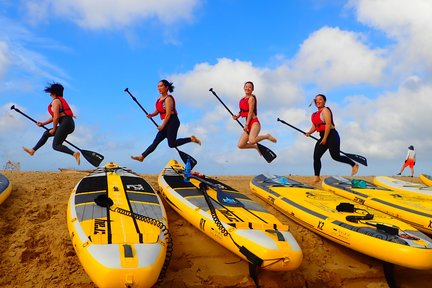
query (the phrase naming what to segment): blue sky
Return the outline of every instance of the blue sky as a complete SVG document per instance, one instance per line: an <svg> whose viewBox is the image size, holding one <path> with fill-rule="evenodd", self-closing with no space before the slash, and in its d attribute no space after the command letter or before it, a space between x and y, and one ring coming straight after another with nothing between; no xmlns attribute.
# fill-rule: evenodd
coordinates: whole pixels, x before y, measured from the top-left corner
<svg viewBox="0 0 432 288"><path fill-rule="evenodd" d="M57 81L65 86L65 96L77 115L75 132L67 139L83 149L96 151L104 155L106 161L113 161L141 173L156 174L172 158L180 160L177 153L164 142L142 163L131 160L129 155L138 155L150 144L157 130L124 90L127 86L147 111L153 111L159 79L171 80L176 87L174 93L181 122L179 137L197 135L204 145L187 144L179 148L198 160L197 170L212 175L275 173L313 176L312 159L314 141L275 120L280 118L304 130L310 128L310 115L315 109L306 107L317 92L326 94L341 138L343 151L366 156L369 167L361 167L359 175L393 175L399 171L409 145L414 145L417 153L416 173L431 173L432 155L431 103L432 81L432 21L432 2L425 0L405 1L401 0L353 1L323 0L264 1L228 0L200 1L196 0L158 1L121 0L103 1L56 1L52 0L26 1L0 0L0 164L10 161L20 162L23 170L55 171L59 168L91 169L91 165L84 160L77 166L72 157L52 150L51 140L32 157L22 151L21 146L33 147L43 130L9 108L14 105L37 120L46 120L49 116L46 110L51 98L42 90L48 82ZM254 151L237 149L237 142L242 130L208 89L212 87L232 111L238 112L238 101L243 95L243 82L254 81L263 133L271 132L279 143L261 142L279 155L270 165ZM333 161L327 153L323 158L322 175L349 175L351 167Z"/></svg>

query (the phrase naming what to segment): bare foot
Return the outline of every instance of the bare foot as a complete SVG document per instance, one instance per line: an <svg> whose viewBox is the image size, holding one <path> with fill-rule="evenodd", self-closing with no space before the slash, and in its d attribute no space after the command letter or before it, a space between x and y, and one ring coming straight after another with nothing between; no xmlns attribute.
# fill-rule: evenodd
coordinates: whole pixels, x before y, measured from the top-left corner
<svg viewBox="0 0 432 288"><path fill-rule="evenodd" d="M201 141L195 136L191 136L191 141L198 144L199 145L201 145Z"/></svg>
<svg viewBox="0 0 432 288"><path fill-rule="evenodd" d="M33 156L35 152L35 150L25 147L22 147L24 151L28 153L29 155Z"/></svg>
<svg viewBox="0 0 432 288"><path fill-rule="evenodd" d="M131 156L131 159L141 162L143 162L144 158L144 156L142 155L138 155L140 156Z"/></svg>
<svg viewBox="0 0 432 288"><path fill-rule="evenodd" d="M357 174L359 169L359 165L358 164L354 164L356 165L352 166L352 172L351 176L353 176Z"/></svg>
<svg viewBox="0 0 432 288"><path fill-rule="evenodd" d="M80 165L80 154L78 151L74 153L73 156L75 159L78 165Z"/></svg>
<svg viewBox="0 0 432 288"><path fill-rule="evenodd" d="M272 136L273 135L267 134L267 139L274 143L278 142L277 141L277 139Z"/></svg>
<svg viewBox="0 0 432 288"><path fill-rule="evenodd" d="M312 182L314 184L318 184L321 180L322 179L318 176L315 176Z"/></svg>

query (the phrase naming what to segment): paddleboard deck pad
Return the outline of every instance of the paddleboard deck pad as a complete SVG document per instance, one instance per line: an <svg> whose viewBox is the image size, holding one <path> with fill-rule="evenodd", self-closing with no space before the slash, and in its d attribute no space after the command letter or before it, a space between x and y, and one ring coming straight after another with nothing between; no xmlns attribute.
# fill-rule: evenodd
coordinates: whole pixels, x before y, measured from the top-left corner
<svg viewBox="0 0 432 288"><path fill-rule="evenodd" d="M389 263L395 264L415 269L432 269L432 239L408 224L381 212L346 199L327 191L303 184L290 178L274 175L265 175L261 174L253 178L250 183L250 187L253 192L290 218L306 228L330 240L362 253Z"/></svg>
<svg viewBox="0 0 432 288"><path fill-rule="evenodd" d="M166 270L172 248L172 243L169 236L166 213L159 197L148 183L142 178L128 169L113 163L109 163L103 167L95 170L79 182L73 190L68 203L67 219L69 232L76 252L82 265L89 276L98 287L152 287Z"/></svg>

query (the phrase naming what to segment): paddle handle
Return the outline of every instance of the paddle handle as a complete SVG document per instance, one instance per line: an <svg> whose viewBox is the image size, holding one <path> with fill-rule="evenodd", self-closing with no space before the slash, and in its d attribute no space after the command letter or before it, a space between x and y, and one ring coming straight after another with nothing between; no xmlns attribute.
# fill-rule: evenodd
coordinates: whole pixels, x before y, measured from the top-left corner
<svg viewBox="0 0 432 288"><path fill-rule="evenodd" d="M235 116L234 115L231 111L219 97L213 89L214 88L210 88L209 91L212 92L212 93L220 102L227 110L231 115L231 116ZM244 128L244 125L237 119L236 118L237 123L243 128Z"/></svg>
<svg viewBox="0 0 432 288"><path fill-rule="evenodd" d="M126 89L125 87L124 91L128 93L131 97L142 110L146 115L147 117L149 114L145 109L132 94L127 87ZM153 118L149 118L154 124L157 128L159 126L155 121Z"/></svg>
<svg viewBox="0 0 432 288"><path fill-rule="evenodd" d="M281 122L286 125L287 125L296 130L304 134L304 135L308 134L306 132L288 123L283 120L282 120L279 118L277 118L277 121ZM315 137L312 135L308 136L318 141L319 139Z"/></svg>
<svg viewBox="0 0 432 288"><path fill-rule="evenodd" d="M37 121L31 117L24 113L20 110L21 109L16 108L13 104L10 109L12 109L19 113L20 114L27 118L33 122L37 124ZM49 130L48 128L43 125L41 126L39 127L41 127L45 129L45 130Z"/></svg>

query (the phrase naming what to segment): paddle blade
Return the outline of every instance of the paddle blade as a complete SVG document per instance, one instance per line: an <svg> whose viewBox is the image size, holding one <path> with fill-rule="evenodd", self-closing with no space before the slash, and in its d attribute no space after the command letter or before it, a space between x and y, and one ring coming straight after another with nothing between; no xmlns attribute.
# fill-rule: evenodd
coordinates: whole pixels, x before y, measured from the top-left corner
<svg viewBox="0 0 432 288"><path fill-rule="evenodd" d="M177 149L178 152L182 160L186 165L188 159L190 162L191 168L192 170L197 163L197 160L193 158L193 157L186 153Z"/></svg>
<svg viewBox="0 0 432 288"><path fill-rule="evenodd" d="M100 154L93 151L84 150L80 150L83 157L92 165L96 167L98 167L103 160L104 158L104 156Z"/></svg>
<svg viewBox="0 0 432 288"><path fill-rule="evenodd" d="M361 164L365 166L367 166L367 159L364 157L359 155L347 153L341 151L342 155L343 154L352 160Z"/></svg>
<svg viewBox="0 0 432 288"><path fill-rule="evenodd" d="M268 163L271 163L277 156L273 151L266 147L261 144L257 143L258 149L261 154Z"/></svg>

